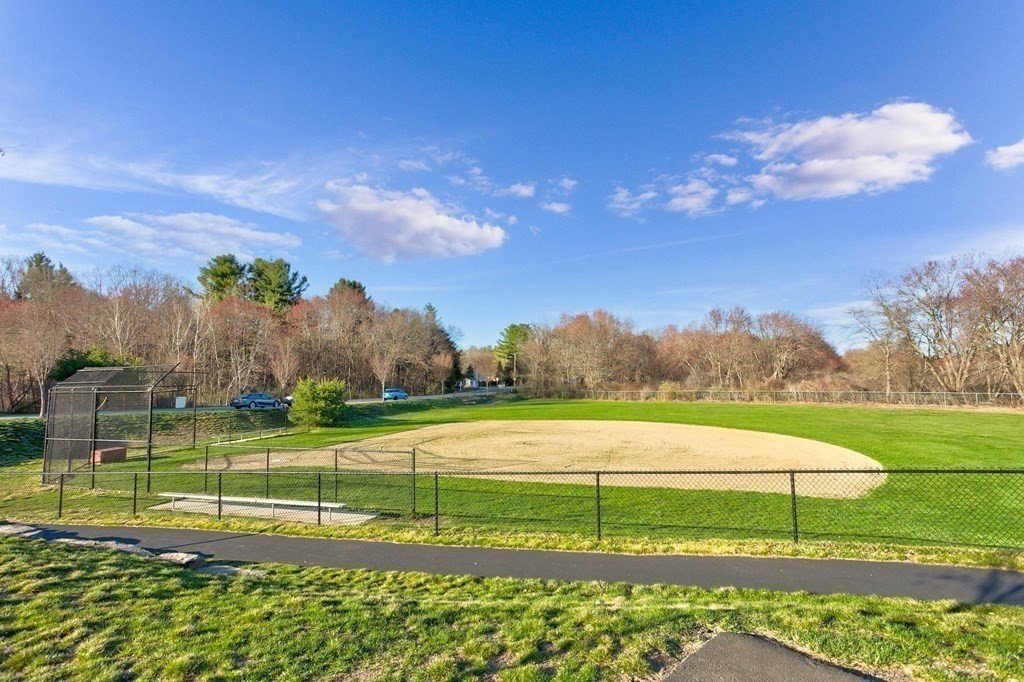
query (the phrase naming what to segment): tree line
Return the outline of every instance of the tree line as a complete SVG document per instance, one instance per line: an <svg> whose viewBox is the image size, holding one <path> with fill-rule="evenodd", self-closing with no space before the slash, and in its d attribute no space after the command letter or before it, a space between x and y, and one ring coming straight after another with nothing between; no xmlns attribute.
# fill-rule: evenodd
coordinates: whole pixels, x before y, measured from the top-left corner
<svg viewBox="0 0 1024 682"><path fill-rule="evenodd" d="M284 259L243 262L228 254L212 258L198 271L196 291L174 277L151 270L123 266L78 276L40 252L28 258L0 260L0 411L45 410L46 387L87 365L174 364L199 373L201 401L215 405L248 390L291 391L300 379L344 380L347 397L377 396L391 383L415 393L451 391L465 375L487 382L516 383L538 393L580 389L636 388L697 389L765 389L1024 392L1024 258L986 259L963 256L925 262L890 278L875 277L866 285L866 303L851 310L851 330L862 345L841 355L816 324L788 311L753 313L740 307L712 309L696 323L646 331L606 310L564 315L555 324L510 324L493 346L459 348L460 330L445 325L435 307L393 308L374 301L360 282L342 278L324 296L306 296L308 282Z"/></svg>
<svg viewBox="0 0 1024 682"><path fill-rule="evenodd" d="M892 278L874 277L866 286L867 303L850 309L850 332L861 344L841 355L816 324L787 311L753 314L741 307L713 308L699 321L684 327L671 326L651 331L636 329L632 323L604 310L564 316L555 324L509 325L496 346L466 349L466 361L510 382L512 358L516 359L515 371L534 393L542 394L587 389L643 388L768 390L790 388L809 390L863 390L891 392L938 391L1024 394L1024 258L992 259L961 256L922 263Z"/></svg>
<svg viewBox="0 0 1024 682"><path fill-rule="evenodd" d="M152 270L122 266L78 277L40 252L24 260L7 258L0 263L0 411L15 412L37 407L44 413L47 387L85 366L136 364L175 364L198 373L200 401L222 405L230 396L250 390L291 391L298 379L342 379L350 396L379 396L386 385L395 383L416 392L450 390L461 377L458 330L444 325L437 310L429 304L422 309L393 308L376 303L357 280L340 279L325 296L304 297L308 282L285 261L258 259L245 265L229 254L212 258L198 272L199 291L193 291L177 278Z"/></svg>

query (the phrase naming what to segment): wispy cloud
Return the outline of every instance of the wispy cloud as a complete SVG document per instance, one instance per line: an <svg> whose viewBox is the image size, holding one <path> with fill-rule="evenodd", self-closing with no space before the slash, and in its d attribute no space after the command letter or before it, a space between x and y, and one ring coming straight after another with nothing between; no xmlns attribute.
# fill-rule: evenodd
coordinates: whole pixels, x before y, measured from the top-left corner
<svg viewBox="0 0 1024 682"><path fill-rule="evenodd" d="M406 171L427 171L431 170L429 164L421 160L415 160L403 159L398 162L399 169Z"/></svg>
<svg viewBox="0 0 1024 682"><path fill-rule="evenodd" d="M660 197L653 185L646 185L634 192L621 186L617 186L614 191L607 199L606 206L615 213L622 217L633 217L654 203Z"/></svg>
<svg viewBox="0 0 1024 682"><path fill-rule="evenodd" d="M960 242L957 248L959 252L967 251L983 253L994 257L1019 256L1024 255L1024 225L1005 225L982 230L974 233L968 238Z"/></svg>
<svg viewBox="0 0 1024 682"><path fill-rule="evenodd" d="M94 155L81 153L68 143L37 148L18 146L8 148L0 163L0 179L33 184L103 190L146 190L146 184L133 179L114 169L103 159Z"/></svg>
<svg viewBox="0 0 1024 682"><path fill-rule="evenodd" d="M737 157L726 154L718 153L709 154L704 157L705 162L709 164L714 164L729 167L735 166L739 163L739 159Z"/></svg>
<svg viewBox="0 0 1024 682"><path fill-rule="evenodd" d="M562 176L564 177L549 180L549 182L556 190L565 195L571 194L575 190L579 183L577 180L567 176Z"/></svg>
<svg viewBox="0 0 1024 682"><path fill-rule="evenodd" d="M113 252L152 262L178 258L202 260L220 253L231 252L247 259L258 254L285 254L301 245L301 240L293 234L274 232L221 215L208 213L184 213L165 215L133 213L91 217L71 226L37 223L30 224L17 235L11 235L11 243L20 243L59 254L96 255Z"/></svg>
<svg viewBox="0 0 1024 682"><path fill-rule="evenodd" d="M520 198L529 198L534 196L536 189L535 183L523 183L515 183L506 187L494 190L493 193L496 196L503 197L508 196Z"/></svg>
<svg viewBox="0 0 1024 682"><path fill-rule="evenodd" d="M303 220L305 213L303 197L312 189L312 180L292 173L287 168L279 167L254 173L242 171L233 172L178 172L167 170L155 164L110 164L111 167L120 167L129 177L164 188L181 190L190 194L211 198L224 204L296 220Z"/></svg>

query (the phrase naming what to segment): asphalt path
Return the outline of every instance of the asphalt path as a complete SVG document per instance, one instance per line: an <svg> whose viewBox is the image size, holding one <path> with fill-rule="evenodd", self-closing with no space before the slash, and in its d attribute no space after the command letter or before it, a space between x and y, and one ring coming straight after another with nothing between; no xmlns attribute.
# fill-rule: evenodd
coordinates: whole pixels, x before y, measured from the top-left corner
<svg viewBox="0 0 1024 682"><path fill-rule="evenodd" d="M195 552L214 560L281 563L351 569L365 569L495 577L622 582L637 584L673 584L706 588L737 587L829 594L839 593L934 600L950 599L970 604L989 603L1024 606L1024 572L977 568L965 568L892 562L708 556L641 556L600 553L460 547L295 537L196 530L131 527L41 526L49 537L76 537L88 539L115 539L153 549Z"/></svg>

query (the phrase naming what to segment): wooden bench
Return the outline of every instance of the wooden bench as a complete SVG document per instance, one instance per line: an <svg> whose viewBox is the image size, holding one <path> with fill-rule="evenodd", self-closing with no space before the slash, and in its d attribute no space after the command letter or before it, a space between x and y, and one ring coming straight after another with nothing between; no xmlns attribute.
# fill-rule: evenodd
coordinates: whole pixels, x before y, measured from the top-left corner
<svg viewBox="0 0 1024 682"><path fill-rule="evenodd" d="M275 517L277 507L292 508L310 508L315 509L319 507L327 511L330 519L334 511L346 510L347 505L343 503L321 502L302 500L291 500L267 498L249 497L221 496L205 494L191 493L163 492L158 496L170 498L172 510L176 509L176 503L181 500L191 500L217 503L238 504L265 507L270 507L273 519Z"/></svg>
<svg viewBox="0 0 1024 682"><path fill-rule="evenodd" d="M127 447L121 446L114 446L110 447L100 448L93 451L93 463L98 464L119 461L125 461L127 456Z"/></svg>

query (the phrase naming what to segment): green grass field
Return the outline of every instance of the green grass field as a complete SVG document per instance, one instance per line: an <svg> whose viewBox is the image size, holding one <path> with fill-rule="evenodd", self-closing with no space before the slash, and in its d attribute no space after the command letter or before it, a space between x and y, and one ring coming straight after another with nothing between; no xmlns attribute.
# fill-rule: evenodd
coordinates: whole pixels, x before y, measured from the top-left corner
<svg viewBox="0 0 1024 682"><path fill-rule="evenodd" d="M889 468L1004 468L1024 465L1024 414L973 410L932 410L794 405L589 402L531 400L471 406L419 406L413 411L367 413L351 426L280 437L264 441L271 446L326 446L444 422L496 419L604 419L684 423L758 430L815 439L860 451ZM890 474L887 482L860 499L834 500L799 495L800 491L844 485L839 475L801 475L797 482L799 531L803 541L922 545L944 544L1024 548L1024 527L1017 521L1024 513L1024 473L1008 475L948 475ZM601 489L601 527L605 539L668 541L714 539L783 541L793 536L789 495L743 492L606 486ZM495 533L538 532L585 538L596 536L597 504L592 478L573 474L561 484L441 476L438 493L441 532ZM416 515L412 514L412 476L395 474L372 476L341 473L322 476L321 499L338 500L353 508L384 512L374 526L433 530L434 480L428 472L416 477ZM131 477L99 477L104 493L67 490L64 509L68 519L125 518L131 514ZM307 473L224 475L223 494L316 500L316 478ZM204 455L201 449L159 455L153 491L216 492L215 477L178 473ZM0 499L0 514L26 519L54 519L57 495L33 482ZM194 523L181 514L143 512L141 516L164 523ZM162 501L141 491L139 510ZM117 469L139 469L143 464L137 460ZM6 468L24 471L30 464Z"/></svg>
<svg viewBox="0 0 1024 682"><path fill-rule="evenodd" d="M487 678L509 681L627 679L654 676L717 631L757 632L845 665L901 679L1021 679L1024 661L1020 654L1020 617L1018 608L879 598L774 593L769 591L473 578L264 565L264 577L230 578L209 576L109 551L10 539L0 540L0 678L104 680L291 679L465 680Z"/></svg>

